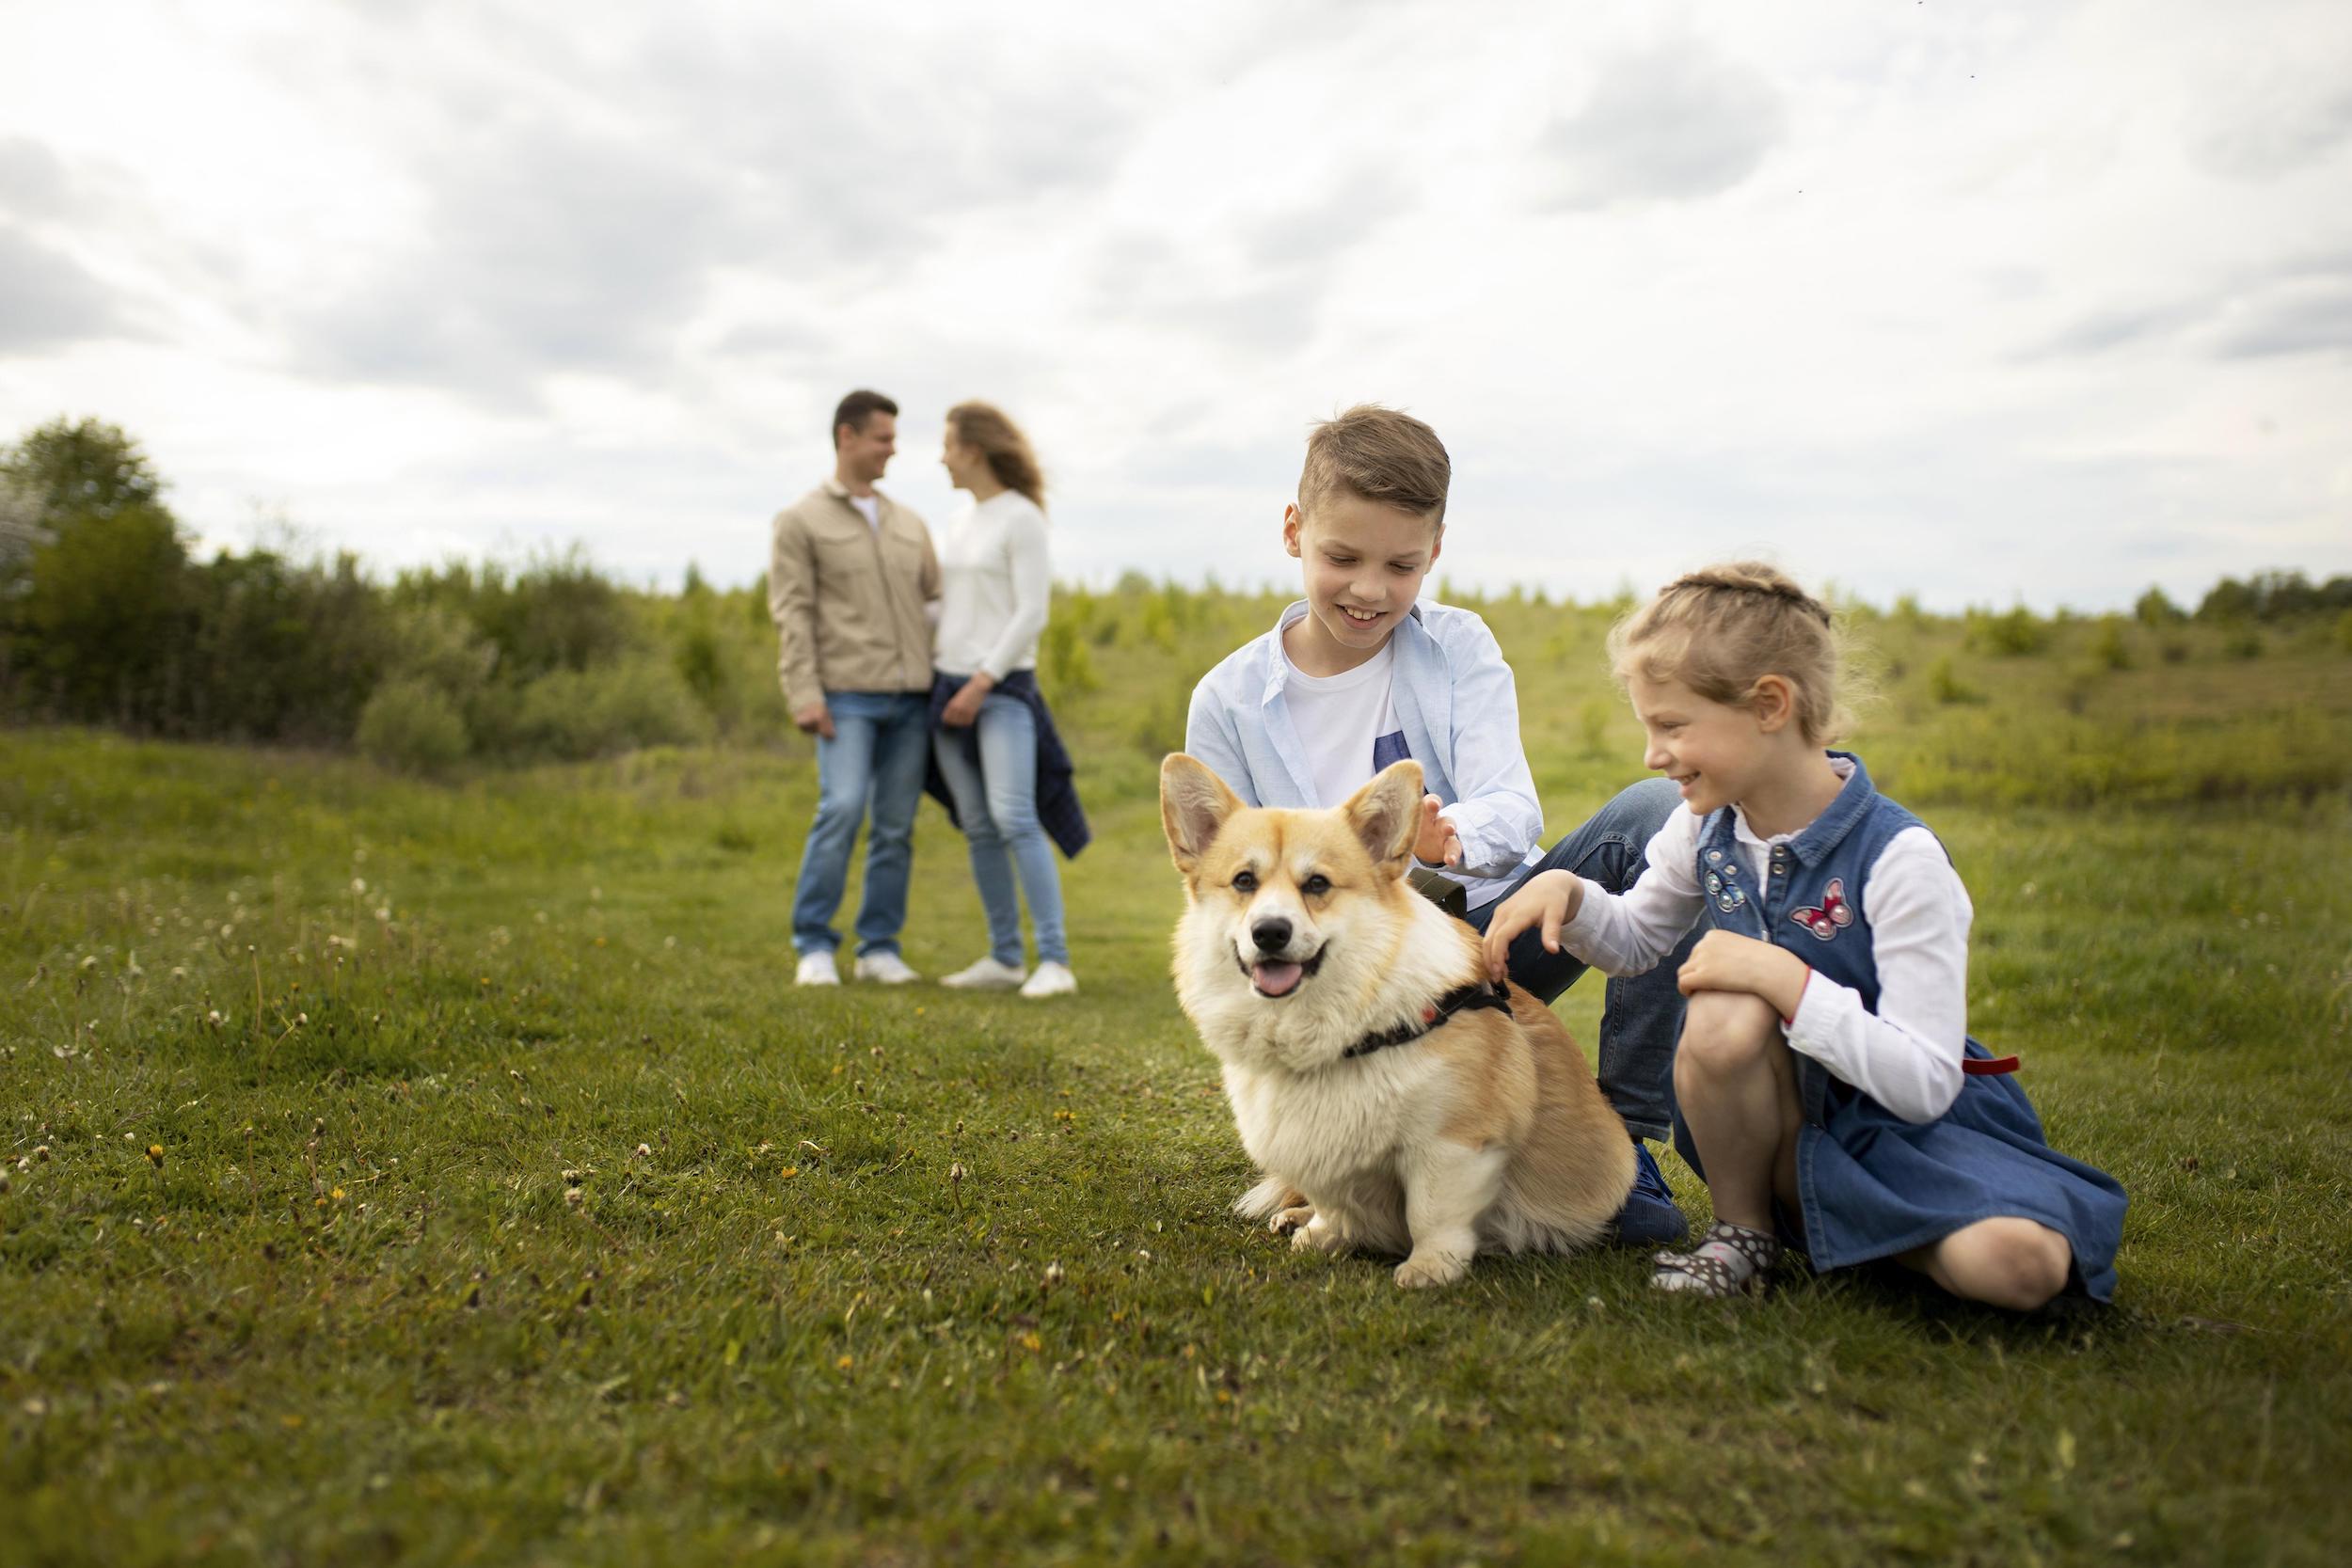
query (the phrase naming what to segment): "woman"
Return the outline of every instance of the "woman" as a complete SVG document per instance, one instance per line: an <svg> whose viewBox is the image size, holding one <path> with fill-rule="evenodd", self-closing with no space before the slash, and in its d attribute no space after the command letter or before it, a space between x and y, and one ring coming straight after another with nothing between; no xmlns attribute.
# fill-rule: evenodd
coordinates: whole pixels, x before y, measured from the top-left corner
<svg viewBox="0 0 2352 1568"><path fill-rule="evenodd" d="M941 541L943 600L935 648L934 756L963 832L989 927L991 953L940 983L961 990L1013 989L1031 998L1071 993L1077 985L1069 964L1057 867L1040 812L1041 740L1046 741L1049 779L1067 790L1067 763L1036 691L1034 670L1039 638L1048 617L1051 580L1041 473L1025 437L1002 412L985 403L966 402L949 409L941 459L953 484L973 496L972 507L951 523ZM1027 904L1040 962L1033 974L1025 970L1015 882Z"/></svg>

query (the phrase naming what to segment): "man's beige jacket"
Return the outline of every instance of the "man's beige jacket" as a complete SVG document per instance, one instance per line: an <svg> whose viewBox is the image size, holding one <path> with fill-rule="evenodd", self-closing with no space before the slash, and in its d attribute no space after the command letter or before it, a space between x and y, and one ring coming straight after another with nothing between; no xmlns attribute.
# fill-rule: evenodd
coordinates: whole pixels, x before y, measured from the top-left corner
<svg viewBox="0 0 2352 1568"><path fill-rule="evenodd" d="M830 479L774 517L769 585L770 609L779 635L779 675L787 705L796 713L830 691L928 691L932 684L930 607L941 594L941 572L929 532L918 515L878 492L880 527L870 526L838 479Z"/></svg>

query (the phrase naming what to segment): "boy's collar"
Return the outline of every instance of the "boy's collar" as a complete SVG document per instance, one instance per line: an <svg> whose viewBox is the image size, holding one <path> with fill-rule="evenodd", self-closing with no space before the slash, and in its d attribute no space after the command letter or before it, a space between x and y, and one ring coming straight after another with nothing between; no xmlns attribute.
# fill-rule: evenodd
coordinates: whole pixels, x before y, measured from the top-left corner
<svg viewBox="0 0 2352 1568"><path fill-rule="evenodd" d="M1268 674L1261 697L1262 703L1270 701L1282 692L1291 665L1281 647L1281 637L1290 626L1305 618L1309 611L1309 602L1302 598L1292 602L1279 613L1272 634ZM1428 600L1416 600L1408 610L1407 619L1417 626L1422 624L1423 606ZM1389 641L1393 643L1397 632L1391 631Z"/></svg>

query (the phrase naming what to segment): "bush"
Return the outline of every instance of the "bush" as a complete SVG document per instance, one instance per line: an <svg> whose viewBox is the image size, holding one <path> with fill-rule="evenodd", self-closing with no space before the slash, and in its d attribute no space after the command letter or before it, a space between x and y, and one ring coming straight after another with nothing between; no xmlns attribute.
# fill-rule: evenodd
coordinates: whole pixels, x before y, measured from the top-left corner
<svg viewBox="0 0 2352 1568"><path fill-rule="evenodd" d="M289 739L341 745L351 740L365 699L388 666L387 617L381 595L360 574L356 557L343 553L331 566L320 562L294 563L269 551L256 550L241 557L225 553L191 575L194 623L185 721L196 733L256 739Z"/></svg>
<svg viewBox="0 0 2352 1568"><path fill-rule="evenodd" d="M1579 724L1583 742L1584 753L1590 757L1606 754L1608 731L1615 704L1597 694L1584 700L1579 710Z"/></svg>
<svg viewBox="0 0 2352 1568"><path fill-rule="evenodd" d="M1096 690L1100 684L1089 644L1084 641L1084 617L1056 616L1046 626L1041 640L1040 664L1045 685L1052 693L1076 695Z"/></svg>
<svg viewBox="0 0 2352 1568"><path fill-rule="evenodd" d="M2135 602L2133 614L2141 624L2151 626L2163 626L2185 620L2188 616L2158 586L2153 586Z"/></svg>
<svg viewBox="0 0 2352 1568"><path fill-rule="evenodd" d="M2021 604L2004 614L1994 615L1986 611L1969 611L1967 639L1970 645L2000 656L2020 657L2038 653L2047 641L2048 628Z"/></svg>
<svg viewBox="0 0 2352 1568"><path fill-rule="evenodd" d="M429 683L414 676L395 676L380 685L360 712L356 740L361 753L378 765L399 771L427 776L442 775L466 756L470 745L466 725L453 700Z"/></svg>
<svg viewBox="0 0 2352 1568"><path fill-rule="evenodd" d="M2122 618L2115 616L2107 616L2103 619L2090 645L2090 657L2099 665L2112 672L2132 668L2133 661L2129 648L2124 639Z"/></svg>
<svg viewBox="0 0 2352 1568"><path fill-rule="evenodd" d="M1937 658L1929 670L1927 676L1930 692L1937 704L1947 705L1972 704L1982 700L1980 694L1962 682L1957 675L1949 656Z"/></svg>
<svg viewBox="0 0 2352 1568"><path fill-rule="evenodd" d="M515 740L523 750L573 761L615 753L644 745L691 743L710 739L714 728L709 712L701 705L671 662L641 657L582 672L556 671L538 679L523 689L515 723Z"/></svg>
<svg viewBox="0 0 2352 1568"><path fill-rule="evenodd" d="M162 726L181 704L191 608L186 559L173 518L157 505L135 501L114 510L87 512L57 519L55 537L33 549L12 613L14 664L29 673L35 703L59 716L150 728Z"/></svg>

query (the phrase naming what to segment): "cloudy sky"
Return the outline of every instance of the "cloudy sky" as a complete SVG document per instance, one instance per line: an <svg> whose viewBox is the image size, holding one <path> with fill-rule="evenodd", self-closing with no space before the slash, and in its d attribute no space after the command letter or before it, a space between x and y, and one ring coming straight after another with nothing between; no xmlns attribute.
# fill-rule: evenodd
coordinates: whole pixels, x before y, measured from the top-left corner
<svg viewBox="0 0 2352 1568"><path fill-rule="evenodd" d="M764 568L767 516L829 470L828 411L850 386L879 386L905 408L893 491L936 519L954 503L935 462L940 414L961 396L996 400L1031 430L1053 482L1058 575L1101 583L1123 570L1256 583L1283 576L1277 529L1309 421L1363 399L1412 409L1447 439L1457 473L1443 567L1458 580L1597 596L1740 550L1882 600L2117 607L2152 581L2191 597L2224 572L2352 569L2352 8L2336 0L1790 0L1620 4L801 5L0 4L0 440L61 413L118 421L146 443L192 533L237 547L281 528L391 567L573 543L630 579L748 581Z"/></svg>

